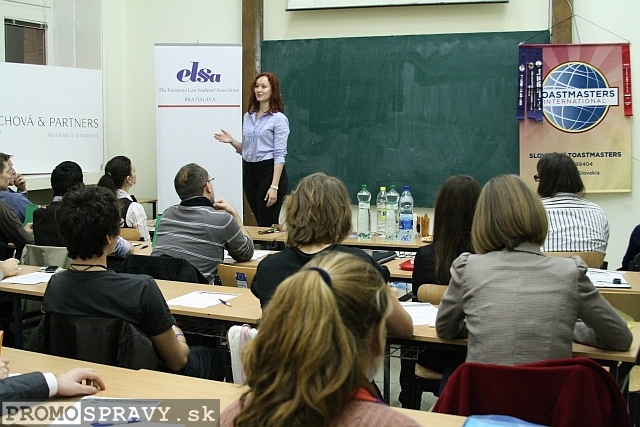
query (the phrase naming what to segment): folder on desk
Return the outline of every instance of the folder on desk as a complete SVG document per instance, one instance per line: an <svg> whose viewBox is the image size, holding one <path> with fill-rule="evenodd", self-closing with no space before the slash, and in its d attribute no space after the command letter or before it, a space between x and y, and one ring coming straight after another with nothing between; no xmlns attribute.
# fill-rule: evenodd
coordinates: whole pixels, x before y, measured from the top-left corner
<svg viewBox="0 0 640 427"><path fill-rule="evenodd" d="M383 250L373 250L371 255L374 260L380 265L392 260L396 258L397 256L396 252L395 251Z"/></svg>

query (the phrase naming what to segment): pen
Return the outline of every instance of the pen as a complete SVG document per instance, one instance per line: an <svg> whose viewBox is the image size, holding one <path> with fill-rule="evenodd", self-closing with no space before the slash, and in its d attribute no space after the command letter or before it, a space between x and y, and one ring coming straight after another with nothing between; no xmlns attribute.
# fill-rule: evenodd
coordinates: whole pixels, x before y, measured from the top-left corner
<svg viewBox="0 0 640 427"><path fill-rule="evenodd" d="M148 247L148 245L145 245L140 248L140 249L144 249Z"/></svg>
<svg viewBox="0 0 640 427"><path fill-rule="evenodd" d="M220 302L225 305L229 307L232 307L232 305L228 302L222 299L219 299Z"/></svg>
<svg viewBox="0 0 640 427"><path fill-rule="evenodd" d="M141 418L131 418L125 421L117 422L106 423L94 422L91 425L94 427L105 427L117 425L125 425L127 424L141 422Z"/></svg>

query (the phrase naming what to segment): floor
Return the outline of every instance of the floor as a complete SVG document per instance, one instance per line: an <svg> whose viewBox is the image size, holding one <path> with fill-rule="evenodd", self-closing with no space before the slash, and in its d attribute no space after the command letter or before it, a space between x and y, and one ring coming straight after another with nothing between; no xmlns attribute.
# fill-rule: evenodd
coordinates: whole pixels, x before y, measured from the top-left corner
<svg viewBox="0 0 640 427"><path fill-rule="evenodd" d="M391 357L390 368L390 406L397 407L401 407L398 397L400 392L399 376L400 368L400 359L397 357ZM436 398L432 393L425 392L422 396L421 410L428 410L435 404ZM382 392L383 387L383 376L384 370L382 363L375 377L375 381Z"/></svg>

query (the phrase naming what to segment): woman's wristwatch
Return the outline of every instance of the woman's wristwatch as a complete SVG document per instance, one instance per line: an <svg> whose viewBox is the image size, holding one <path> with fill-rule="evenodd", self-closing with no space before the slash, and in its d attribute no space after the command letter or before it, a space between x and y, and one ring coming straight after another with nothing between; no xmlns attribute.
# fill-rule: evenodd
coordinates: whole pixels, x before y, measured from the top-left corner
<svg viewBox="0 0 640 427"><path fill-rule="evenodd" d="M270 188L275 189L277 192L279 188L279 186L275 185L270 185Z"/></svg>

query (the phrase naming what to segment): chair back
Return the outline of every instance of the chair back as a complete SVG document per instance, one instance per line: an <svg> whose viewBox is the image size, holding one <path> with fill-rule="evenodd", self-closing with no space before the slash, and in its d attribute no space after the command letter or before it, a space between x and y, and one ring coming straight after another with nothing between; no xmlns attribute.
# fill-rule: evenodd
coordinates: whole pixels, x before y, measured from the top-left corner
<svg viewBox="0 0 640 427"><path fill-rule="evenodd" d="M434 412L465 416L484 414L495 414L516 417L529 422L554 427L579 426L631 427L625 400L618 386L610 373L592 360L584 358L568 358L551 360L515 366L509 366L467 362L459 366L450 378L433 408Z"/></svg>
<svg viewBox="0 0 640 427"><path fill-rule="evenodd" d="M603 268L605 254L602 252L595 252L597 251L589 252L550 252L544 252L545 256L563 257L570 257L576 255L580 256L585 263L590 268Z"/></svg>
<svg viewBox="0 0 640 427"><path fill-rule="evenodd" d="M258 330L246 324L241 326L235 325L230 328L227 334L227 338L231 359L231 363L233 375L233 382L236 384L245 384L246 378L242 362L242 352L244 348L257 334Z"/></svg>
<svg viewBox="0 0 640 427"><path fill-rule="evenodd" d="M628 267L628 271L640 271L640 253L636 255L632 261L630 261Z"/></svg>
<svg viewBox="0 0 640 427"><path fill-rule="evenodd" d="M134 325L121 319L86 316L76 316L54 313L46 313L40 327L44 329L44 350L47 354L74 359L132 369L144 369L159 370L160 365L150 338Z"/></svg>
<svg viewBox="0 0 640 427"><path fill-rule="evenodd" d="M418 289L418 293L417 297L420 302L427 302L434 305L439 305L441 300L444 293L448 287L446 285L428 284L422 284Z"/></svg>
<svg viewBox="0 0 640 427"><path fill-rule="evenodd" d="M220 278L222 286L238 287L238 282L236 273L243 273L246 278L246 287L250 287L251 284L256 273L256 266L250 267L242 266L238 266L234 263L235 264L226 264L222 263L218 265L218 274Z"/></svg>
<svg viewBox="0 0 640 427"><path fill-rule="evenodd" d="M155 227L152 240L152 247L155 247L158 234L159 226L162 218L162 214L157 214L156 218Z"/></svg>
<svg viewBox="0 0 640 427"><path fill-rule="evenodd" d="M40 266L58 266L64 268L70 268L71 260L68 256L68 252L65 247L45 246L26 244L23 250L20 261L23 265Z"/></svg>
<svg viewBox="0 0 640 427"><path fill-rule="evenodd" d="M141 274L147 274L158 280L167 280L205 284L209 284L209 282L198 269L193 266L185 259L173 257L165 255L158 256L136 255L128 255L123 261L119 271L120 273Z"/></svg>
<svg viewBox="0 0 640 427"><path fill-rule="evenodd" d="M140 234L138 230L134 228L126 228L122 227L121 226L119 235L126 240L131 241L140 241Z"/></svg>
<svg viewBox="0 0 640 427"><path fill-rule="evenodd" d="M35 204L27 204L25 214L25 219L23 223L25 225L33 222L33 214L34 212L39 206Z"/></svg>

